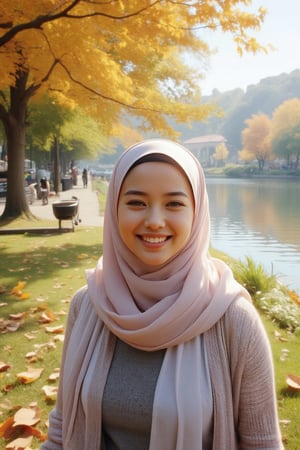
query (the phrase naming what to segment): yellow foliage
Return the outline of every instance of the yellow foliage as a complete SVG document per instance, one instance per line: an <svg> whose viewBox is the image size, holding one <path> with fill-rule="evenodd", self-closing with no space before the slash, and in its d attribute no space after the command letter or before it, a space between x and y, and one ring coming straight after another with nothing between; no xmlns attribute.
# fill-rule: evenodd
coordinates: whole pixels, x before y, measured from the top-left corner
<svg viewBox="0 0 300 450"><path fill-rule="evenodd" d="M1 28L0 45L0 63L2 70L0 81L0 89L5 90L14 84L20 69L29 74L27 90L28 98L38 91L47 92L59 102L73 108L79 106L95 117L100 118L107 133L111 132L125 112L144 117L145 130L167 131L166 114L181 122L203 119L213 112L213 106L200 105L199 81L202 75L183 62L183 55L189 52L201 62L210 52L209 46L197 31L205 26L215 30L218 26L225 32L231 33L239 51L256 51L264 49L247 33L260 28L266 12L262 7L255 12L246 12L252 1L247 0L219 2L192 2L139 0L103 2L41 0L35 3L30 0L4 0L1 4L1 23L8 26Z"/></svg>
<svg viewBox="0 0 300 450"><path fill-rule="evenodd" d="M275 110L273 114L272 121L272 133L273 137L279 136L281 134L285 132L292 132L292 130L296 129L298 130L300 126L300 98L293 98L288 100L287 100L278 106Z"/></svg>
<svg viewBox="0 0 300 450"><path fill-rule="evenodd" d="M227 159L228 155L229 152L225 143L222 143L216 146L216 151L213 156L218 161L224 161Z"/></svg>
<svg viewBox="0 0 300 450"><path fill-rule="evenodd" d="M272 124L271 120L267 115L263 114L255 114L249 119L245 121L247 127L242 132L242 136L243 150L240 154L240 158L244 160L251 160L255 159L262 160L270 159L272 151L271 142L271 130Z"/></svg>

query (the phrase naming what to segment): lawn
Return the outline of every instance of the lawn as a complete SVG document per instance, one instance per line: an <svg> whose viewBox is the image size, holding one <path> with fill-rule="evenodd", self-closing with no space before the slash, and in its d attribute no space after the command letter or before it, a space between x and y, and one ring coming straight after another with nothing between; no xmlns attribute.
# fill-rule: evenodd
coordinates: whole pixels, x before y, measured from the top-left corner
<svg viewBox="0 0 300 450"><path fill-rule="evenodd" d="M0 328L2 335L0 343L0 421L2 425L0 433L0 450L13 447L5 447L17 436L17 432L26 430L30 434L35 433L32 443L29 442L28 448L35 449L39 448L41 436L47 433L47 420L49 412L53 407L57 382L57 369L59 368L65 322L70 300L75 290L85 283L84 269L94 267L102 249L101 245L102 237L99 232L99 228L78 226L75 232L50 235L29 234L0 236L0 270L1 274L0 289ZM300 374L300 337L289 331L278 326L267 315L261 314L268 333L273 350L276 374L278 403L282 432L287 450L300 450L300 394L290 392L286 387L286 375L290 373ZM15 434L10 434L12 420L8 421L20 408L24 408L16 417L19 425L14 428ZM4 431L8 439L3 438Z"/></svg>

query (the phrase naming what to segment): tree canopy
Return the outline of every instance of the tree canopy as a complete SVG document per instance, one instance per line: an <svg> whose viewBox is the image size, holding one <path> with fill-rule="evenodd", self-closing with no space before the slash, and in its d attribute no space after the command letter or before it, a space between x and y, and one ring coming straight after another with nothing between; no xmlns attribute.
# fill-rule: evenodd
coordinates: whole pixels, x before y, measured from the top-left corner
<svg viewBox="0 0 300 450"><path fill-rule="evenodd" d="M0 118L3 122L7 140L8 164L8 187L5 216L15 216L28 211L21 184L23 166L28 103L33 96L46 92L58 102L72 108L78 106L100 122L102 135L118 134L118 126L128 114L138 116L141 131L154 131L175 136L174 130L168 125L167 116L179 123L206 118L214 109L209 105L200 103L200 74L190 68L186 54L191 54L202 62L210 52L209 44L202 39L199 30L205 27L213 29L220 28L233 36L239 52L263 49L250 34L261 27L266 11L262 8L246 12L252 1L246 0L213 1L209 2L172 0L111 0L104 2L81 0L67 0L63 2L52 0L42 0L35 2L28 0L3 0L1 4L0 39L0 61L2 72L0 83ZM12 188L11 178L15 182Z"/></svg>
<svg viewBox="0 0 300 450"><path fill-rule="evenodd" d="M272 123L269 117L265 114L255 114L249 119L245 121L247 127L242 132L242 136L243 148L240 154L240 159L251 160L256 159L258 163L260 169L263 169L266 160L268 160L272 157L271 136L271 129Z"/></svg>
<svg viewBox="0 0 300 450"><path fill-rule="evenodd" d="M292 98L284 102L275 109L272 119L272 139L273 151L277 156L285 158L288 166L292 165L297 169L299 165L300 153L300 98Z"/></svg>

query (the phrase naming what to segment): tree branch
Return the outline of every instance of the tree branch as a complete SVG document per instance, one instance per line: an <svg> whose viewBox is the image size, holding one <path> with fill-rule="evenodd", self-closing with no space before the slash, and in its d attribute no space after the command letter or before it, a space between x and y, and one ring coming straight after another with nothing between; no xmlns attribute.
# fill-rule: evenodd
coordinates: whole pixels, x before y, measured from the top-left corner
<svg viewBox="0 0 300 450"><path fill-rule="evenodd" d="M91 88L78 80L75 79L68 68L66 66L61 60L57 61L57 62L65 71L72 82L77 85L80 86L87 91L103 99L117 104L129 109L139 111L137 110L144 111L149 111L154 112L161 113L162 111L154 109L131 105L119 100L105 95Z"/></svg>
<svg viewBox="0 0 300 450"><path fill-rule="evenodd" d="M41 29L43 24L57 19L66 16L68 12L74 8L81 0L73 0L71 4L61 11L59 13L51 15L51 14L42 15L37 17L31 21L17 25L12 28L6 33L0 37L0 47L4 45L8 42L19 33L25 30L32 29Z"/></svg>
<svg viewBox="0 0 300 450"><path fill-rule="evenodd" d="M19 33L25 30L32 29L42 29L42 25L48 22L56 20L60 18L77 19L81 20L85 18L92 17L100 16L115 20L124 20L136 16L140 14L146 10L151 8L163 0L156 0L149 5L137 10L132 13L119 16L110 15L102 12L97 12L97 11L90 13L78 15L68 13L73 10L77 4L78 4L83 0L73 0L70 5L61 11L56 14L48 14L39 16L29 22L20 24L12 28L6 33L0 37L0 47L4 45L8 42ZM92 4L97 5L95 2L91 2ZM13 26L12 22L10 25ZM7 24L1 24L4 25L9 25Z"/></svg>

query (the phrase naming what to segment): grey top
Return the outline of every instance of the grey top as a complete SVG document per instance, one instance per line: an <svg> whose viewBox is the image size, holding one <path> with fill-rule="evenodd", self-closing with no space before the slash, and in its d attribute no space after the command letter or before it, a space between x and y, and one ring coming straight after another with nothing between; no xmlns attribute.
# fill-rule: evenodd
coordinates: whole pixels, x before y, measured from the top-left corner
<svg viewBox="0 0 300 450"><path fill-rule="evenodd" d="M102 406L102 423L105 446L105 450L149 450L153 403L156 384L164 357L165 351L145 352L134 348L117 339L117 341L113 358L104 390ZM203 438L203 445L199 444L199 449L211 450L213 412L212 397L204 349L202 345L203 366L204 370L202 380L206 381L203 387L203 405L205 413L203 419L203 428L205 432Z"/></svg>

